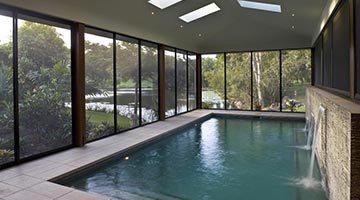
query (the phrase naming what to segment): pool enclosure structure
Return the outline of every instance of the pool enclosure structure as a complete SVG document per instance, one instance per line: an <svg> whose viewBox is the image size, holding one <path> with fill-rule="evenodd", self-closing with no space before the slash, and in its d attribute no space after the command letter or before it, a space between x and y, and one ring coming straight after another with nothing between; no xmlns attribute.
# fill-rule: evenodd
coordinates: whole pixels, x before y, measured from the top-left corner
<svg viewBox="0 0 360 200"><path fill-rule="evenodd" d="M165 1L157 0L105 2L71 1L42 1L0 0L0 170L10 170L47 157L76 148L83 148L121 134L126 134L167 121L185 118L196 112L223 112L228 114L277 116L295 116L309 119L314 114L316 123L320 123L315 151L320 170L329 199L360 199L360 192L357 187L360 183L360 38L360 0L327 0L299 2L295 1L283 2L272 0L262 2L235 0L227 2L219 1ZM209 15L184 15L202 7ZM324 116L317 115L320 105L326 108Z"/></svg>

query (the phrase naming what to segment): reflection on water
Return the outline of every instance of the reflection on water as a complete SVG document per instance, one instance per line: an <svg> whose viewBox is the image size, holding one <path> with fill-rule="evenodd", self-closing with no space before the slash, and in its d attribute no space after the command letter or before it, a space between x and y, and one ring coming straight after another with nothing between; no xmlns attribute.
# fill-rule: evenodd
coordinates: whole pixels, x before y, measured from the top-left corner
<svg viewBox="0 0 360 200"><path fill-rule="evenodd" d="M224 159L224 153L222 148L218 130L219 130L218 125L218 120L214 119L212 119L207 122L202 124L201 129L201 136L200 147L199 158L203 168L200 170L203 170L209 173L214 174L220 174L222 171Z"/></svg>
<svg viewBox="0 0 360 200"><path fill-rule="evenodd" d="M290 121L286 122L271 120L241 119L226 118L212 118L197 126L192 127L132 154L128 155L128 159L117 158L83 174L61 181L64 185L107 196L113 199L159 199L163 200L180 199L198 199L221 200L227 199L308 200L326 200L325 194L319 185L320 180L319 169L315 171L316 182L311 182L301 179L306 176L310 158L309 151L288 147L304 144L305 140L304 135L295 133L295 129L303 127L304 123Z"/></svg>

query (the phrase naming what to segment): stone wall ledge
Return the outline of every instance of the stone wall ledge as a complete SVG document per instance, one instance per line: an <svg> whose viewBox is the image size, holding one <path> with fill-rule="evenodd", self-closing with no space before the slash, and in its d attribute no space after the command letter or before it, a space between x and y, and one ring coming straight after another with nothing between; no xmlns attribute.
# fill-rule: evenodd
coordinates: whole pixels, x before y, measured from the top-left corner
<svg viewBox="0 0 360 200"><path fill-rule="evenodd" d="M360 114L360 104L358 104L352 101L347 99L344 97L339 96L327 91L317 87L313 86L309 86L308 89L312 90L312 91L317 93L322 96L322 97L327 99L330 101L331 101L338 106L339 106L351 113L356 114Z"/></svg>
<svg viewBox="0 0 360 200"><path fill-rule="evenodd" d="M332 93L317 87L311 86L306 89L306 116L310 118L310 113L314 113L316 123L320 123L316 144L316 155L320 169L327 186L330 200L360 200L360 105L344 97ZM323 105L326 109L325 115L319 118L318 113L319 105Z"/></svg>

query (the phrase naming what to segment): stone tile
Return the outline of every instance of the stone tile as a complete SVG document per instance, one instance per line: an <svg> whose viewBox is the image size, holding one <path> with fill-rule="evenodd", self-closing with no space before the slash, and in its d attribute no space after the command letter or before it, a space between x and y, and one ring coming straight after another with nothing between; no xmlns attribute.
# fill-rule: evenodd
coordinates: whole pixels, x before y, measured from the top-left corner
<svg viewBox="0 0 360 200"><path fill-rule="evenodd" d="M47 197L30 191L24 190L23 190L11 195L4 198L6 200L51 200L52 198Z"/></svg>
<svg viewBox="0 0 360 200"><path fill-rule="evenodd" d="M45 157L44 159L47 160L59 163L66 164L66 159L71 158L77 156L81 156L82 152L73 151L76 149L71 149L69 150L68 150L64 152L62 152Z"/></svg>
<svg viewBox="0 0 360 200"><path fill-rule="evenodd" d="M19 188L26 188L37 184L43 181L44 180L42 180L25 175L22 175L3 181L4 183L9 184L15 186Z"/></svg>
<svg viewBox="0 0 360 200"><path fill-rule="evenodd" d="M14 186L3 183L0 182L0 198L3 198L12 194L20 190L21 190L21 189Z"/></svg>
<svg viewBox="0 0 360 200"><path fill-rule="evenodd" d="M15 177L20 175L20 173L15 172L11 170L3 170L5 171L0 171L0 181L2 181Z"/></svg>
<svg viewBox="0 0 360 200"><path fill-rule="evenodd" d="M82 158L77 160L70 163L68 164L75 167L82 167L90 164L105 158L105 157L109 156L107 152L106 154L106 151L99 151L101 152L97 152L99 153L83 156Z"/></svg>
<svg viewBox="0 0 360 200"><path fill-rule="evenodd" d="M42 166L27 172L24 172L24 174L31 176L36 177L36 175L41 174L45 172L58 167L64 164L58 163L51 163L47 165L44 165Z"/></svg>
<svg viewBox="0 0 360 200"><path fill-rule="evenodd" d="M44 159L41 159L37 160L26 163L16 166L15 166L9 169L17 173L25 173L30 172L37 169L42 167L54 163L52 162Z"/></svg>
<svg viewBox="0 0 360 200"><path fill-rule="evenodd" d="M66 165L63 165L58 167L47 171L40 174L37 174L36 177L43 180L51 180L55 178L66 174L69 173L77 168L78 167Z"/></svg>
<svg viewBox="0 0 360 200"><path fill-rule="evenodd" d="M74 190L74 189L57 184L46 181L26 189L29 191L46 196L50 198L57 198L69 193Z"/></svg>
<svg viewBox="0 0 360 200"><path fill-rule="evenodd" d="M57 199L60 200L110 200L110 198L107 198L92 194L76 190L75 190Z"/></svg>

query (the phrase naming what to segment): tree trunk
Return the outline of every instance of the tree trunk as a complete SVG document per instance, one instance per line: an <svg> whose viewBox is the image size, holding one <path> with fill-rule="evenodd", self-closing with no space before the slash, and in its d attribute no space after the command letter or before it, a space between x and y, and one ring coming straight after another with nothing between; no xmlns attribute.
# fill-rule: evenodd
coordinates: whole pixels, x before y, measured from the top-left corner
<svg viewBox="0 0 360 200"><path fill-rule="evenodd" d="M261 52L257 52L259 53L255 53L254 56L253 70L255 81L255 86L257 90L258 105L259 104L261 104L259 105L264 106L263 98L261 88L261 69L262 57Z"/></svg>
<svg viewBox="0 0 360 200"><path fill-rule="evenodd" d="M135 116L134 119L136 126L138 123L138 118L139 120L138 111L138 107L139 103L138 105L139 101L138 103L139 97L138 99L139 91L139 80L136 81L135 90L134 105L134 112Z"/></svg>

